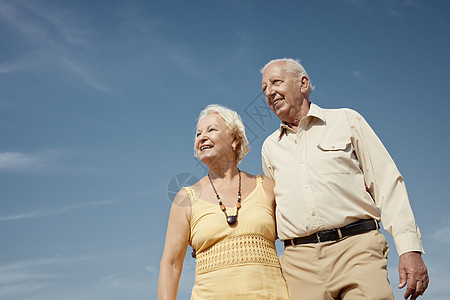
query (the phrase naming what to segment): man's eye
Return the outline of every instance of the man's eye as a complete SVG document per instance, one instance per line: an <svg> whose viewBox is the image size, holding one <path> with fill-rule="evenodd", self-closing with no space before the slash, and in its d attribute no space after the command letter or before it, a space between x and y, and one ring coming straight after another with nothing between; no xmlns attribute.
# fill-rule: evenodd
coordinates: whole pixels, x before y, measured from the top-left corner
<svg viewBox="0 0 450 300"><path fill-rule="evenodd" d="M273 83L275 85L279 85L281 82L281 80L274 80Z"/></svg>

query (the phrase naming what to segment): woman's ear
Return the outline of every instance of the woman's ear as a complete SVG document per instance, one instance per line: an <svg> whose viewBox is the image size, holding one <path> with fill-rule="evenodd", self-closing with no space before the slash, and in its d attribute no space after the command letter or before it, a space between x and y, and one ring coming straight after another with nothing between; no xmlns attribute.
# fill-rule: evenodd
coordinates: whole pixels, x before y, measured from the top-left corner
<svg viewBox="0 0 450 300"><path fill-rule="evenodd" d="M234 152L238 146L240 142L240 139L236 134L235 137L232 143L232 148Z"/></svg>

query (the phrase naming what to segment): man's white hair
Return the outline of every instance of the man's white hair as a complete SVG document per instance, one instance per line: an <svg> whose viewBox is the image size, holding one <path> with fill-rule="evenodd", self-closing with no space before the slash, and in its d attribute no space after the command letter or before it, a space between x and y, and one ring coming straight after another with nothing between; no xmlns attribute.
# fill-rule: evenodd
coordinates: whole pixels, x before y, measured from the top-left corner
<svg viewBox="0 0 450 300"><path fill-rule="evenodd" d="M263 73L268 66L274 63L280 62L284 62L285 64L285 68L286 72L291 74L298 78L299 78L304 75L306 75L309 79L309 76L304 68L298 59L287 58L284 58L280 59L275 59L268 62L260 71L262 75ZM310 85L310 91L313 91L315 87L311 84Z"/></svg>
<svg viewBox="0 0 450 300"><path fill-rule="evenodd" d="M227 128L231 134L235 134L239 142L235 151L237 164L239 164L250 149L249 143L245 133L245 127L243 123L241 118L236 111L220 105L216 104L211 104L201 111L198 118L198 122L203 118L208 115L216 113L223 119L225 123ZM194 153L197 157L197 151L195 148Z"/></svg>

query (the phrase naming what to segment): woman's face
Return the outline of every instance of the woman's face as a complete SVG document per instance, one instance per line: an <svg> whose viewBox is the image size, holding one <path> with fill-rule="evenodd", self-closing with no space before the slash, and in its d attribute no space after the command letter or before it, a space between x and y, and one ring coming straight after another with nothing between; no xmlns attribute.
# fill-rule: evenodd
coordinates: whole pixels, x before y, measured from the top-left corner
<svg viewBox="0 0 450 300"><path fill-rule="evenodd" d="M231 162L235 163L236 159L235 153L233 150L233 145L236 146L236 141L234 135L230 133L223 119L219 114L214 113L204 117L198 122L195 143L195 148L197 152L197 155L201 161L207 165L216 162L216 163Z"/></svg>

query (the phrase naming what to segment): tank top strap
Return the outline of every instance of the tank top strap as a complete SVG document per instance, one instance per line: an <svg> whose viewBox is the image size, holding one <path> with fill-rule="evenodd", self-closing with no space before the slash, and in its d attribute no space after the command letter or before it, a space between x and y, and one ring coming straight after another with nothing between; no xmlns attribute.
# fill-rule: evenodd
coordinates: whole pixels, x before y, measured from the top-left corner
<svg viewBox="0 0 450 300"><path fill-rule="evenodd" d="M193 189L191 188L193 187L183 187L186 191L189 197L191 205L193 205L194 204L196 200L195 199L195 193Z"/></svg>
<svg viewBox="0 0 450 300"><path fill-rule="evenodd" d="M261 185L262 187L262 175L256 175L256 180L257 186Z"/></svg>

